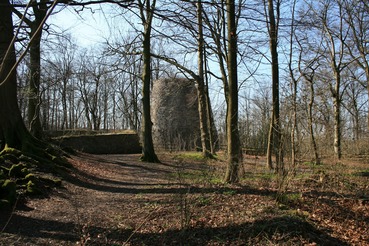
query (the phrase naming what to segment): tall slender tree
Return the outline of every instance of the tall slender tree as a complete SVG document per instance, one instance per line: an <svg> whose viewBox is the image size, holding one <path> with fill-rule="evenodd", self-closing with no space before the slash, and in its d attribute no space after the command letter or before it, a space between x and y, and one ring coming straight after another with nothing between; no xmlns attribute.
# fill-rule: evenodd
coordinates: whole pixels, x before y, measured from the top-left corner
<svg viewBox="0 0 369 246"><path fill-rule="evenodd" d="M211 136L210 138L211 133L209 127L212 127L207 123L211 122L208 119L209 115L208 112L206 92L204 80L204 40L202 18L202 12L203 12L201 0L198 0L197 3L198 39L198 69L197 84L198 106L200 123L200 127L202 148L202 153L204 157L212 157L212 153L211 148L212 143L210 142Z"/></svg>
<svg viewBox="0 0 369 246"><path fill-rule="evenodd" d="M342 82L343 84L342 76L342 72L349 63L345 58L345 41L349 30L344 26L344 11L342 3L339 1L335 1L337 5L332 5L328 3L322 3L321 13L317 13L319 18L321 21L321 30L325 40L327 50L329 50L326 59L331 69L334 80L333 81L329 78L325 80L329 85L329 87L333 101L334 123L334 150L335 156L339 161L342 156L342 148L341 144L342 128L341 110L342 106ZM332 12L338 12L337 20L335 15L328 15Z"/></svg>
<svg viewBox="0 0 369 246"><path fill-rule="evenodd" d="M298 67L299 72L301 76L305 82L308 89L306 90L309 95L309 99L307 105L307 120L308 130L310 134L310 144L314 155L313 159L313 163L320 164L320 159L317 142L316 140L313 122L313 111L315 103L315 90L316 70L320 67L318 57L313 57L304 62L303 57L308 57L306 50L310 50L309 46L308 48L304 47L301 41L296 34L296 42L299 48Z"/></svg>
<svg viewBox="0 0 369 246"><path fill-rule="evenodd" d="M292 5L291 13L291 17L289 41L289 55L288 64L289 72L291 79L292 102L292 107L293 111L292 114L291 139L291 163L293 167L295 167L297 150L296 131L297 133L297 90L298 80L294 74L294 70L292 66L293 61L294 45L293 47L294 42L295 30L296 29L295 24L295 18L296 0L293 0Z"/></svg>
<svg viewBox="0 0 369 246"><path fill-rule="evenodd" d="M280 0L276 0L276 5L274 8L274 0L268 0L267 7L267 23L269 38L269 42L271 58L272 76L272 117L270 125L268 145L267 156L267 166L271 169L273 168L272 161L272 153L274 153L276 160L276 168L277 173L283 169L282 163L283 165L281 146L280 114L279 86L279 71L278 48L278 31L280 15Z"/></svg>
<svg viewBox="0 0 369 246"><path fill-rule="evenodd" d="M150 96L151 74L151 39L152 23L153 19L156 0L150 1L151 0L140 1L139 2L140 14L142 22L144 26L143 37L143 69L142 78L143 82L142 97L143 110L142 115L142 153L141 160L148 162L160 162L155 152L153 144L152 133L152 126L150 108Z"/></svg>
<svg viewBox="0 0 369 246"><path fill-rule="evenodd" d="M237 32L236 17L235 0L226 0L227 24L228 28L227 32L228 40L228 55L227 59L228 77L228 83L229 89L227 105L227 145L228 163L225 178L225 182L229 183L233 183L238 182L239 178L240 149L240 145L238 125L238 86L237 63Z"/></svg>

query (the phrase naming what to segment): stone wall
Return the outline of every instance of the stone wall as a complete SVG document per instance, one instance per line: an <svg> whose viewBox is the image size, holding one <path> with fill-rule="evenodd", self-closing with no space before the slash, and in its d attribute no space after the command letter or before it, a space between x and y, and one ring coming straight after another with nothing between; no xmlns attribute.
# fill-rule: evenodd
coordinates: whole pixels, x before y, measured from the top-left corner
<svg viewBox="0 0 369 246"><path fill-rule="evenodd" d="M93 154L128 154L141 153L141 148L138 135L134 133L125 134L119 133L121 134L109 134L93 135L71 136L66 136L54 138L54 141L62 147L67 148L71 148L80 151Z"/></svg>
<svg viewBox="0 0 369 246"><path fill-rule="evenodd" d="M187 79L176 78L178 79L162 79L154 81L151 97L151 116L153 124L153 141L156 149L175 150L192 150L201 146L200 137L199 118L196 87L194 82Z"/></svg>

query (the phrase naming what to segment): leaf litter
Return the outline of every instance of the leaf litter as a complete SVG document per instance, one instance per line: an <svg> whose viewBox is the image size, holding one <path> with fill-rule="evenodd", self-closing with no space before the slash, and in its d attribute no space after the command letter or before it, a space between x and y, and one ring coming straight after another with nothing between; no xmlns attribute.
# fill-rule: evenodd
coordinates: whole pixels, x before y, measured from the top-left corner
<svg viewBox="0 0 369 246"><path fill-rule="evenodd" d="M94 155L81 153L69 159L74 168L63 177L62 188L56 188L45 198L27 198L19 202L15 210L8 213L2 211L0 217L0 245L369 245L369 208L368 177L361 174L366 166L355 163L337 166L326 164L306 173L310 166L301 166L302 173L293 175L281 184L277 176L267 171L262 163L244 164L242 179L238 185L229 185L220 183L226 163L221 160L202 161L180 157L174 153L159 154L162 164L143 163L139 161L139 155ZM245 160L254 158L246 155Z"/></svg>

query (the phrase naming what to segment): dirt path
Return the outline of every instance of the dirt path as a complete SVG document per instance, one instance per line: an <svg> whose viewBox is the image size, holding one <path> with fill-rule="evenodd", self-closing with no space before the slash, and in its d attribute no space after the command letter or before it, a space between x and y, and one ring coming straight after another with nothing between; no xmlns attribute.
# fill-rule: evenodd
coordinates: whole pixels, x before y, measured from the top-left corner
<svg viewBox="0 0 369 246"><path fill-rule="evenodd" d="M121 234L116 240L121 241L127 239L137 225L135 223L140 220L144 220L148 213L153 212L148 209L147 203L163 200L163 191L171 188L178 187L174 182L170 181L171 173L175 172L175 167L165 164L154 164L139 162L139 155L88 155L84 154L71 160L76 169L71 173L72 177L64 181L62 189L55 189L50 198L29 200L24 207L14 213L5 228L0 245L75 245L77 241L83 244L89 242L102 243L108 240L106 234L110 234L119 229L125 229L125 233ZM7 218L3 218L0 229L5 226ZM140 216L135 218L132 216Z"/></svg>

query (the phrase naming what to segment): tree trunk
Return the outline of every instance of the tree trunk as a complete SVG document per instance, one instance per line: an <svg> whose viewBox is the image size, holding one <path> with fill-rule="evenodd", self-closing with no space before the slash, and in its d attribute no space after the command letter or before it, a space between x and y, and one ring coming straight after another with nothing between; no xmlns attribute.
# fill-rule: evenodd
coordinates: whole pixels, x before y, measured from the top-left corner
<svg viewBox="0 0 369 246"><path fill-rule="evenodd" d="M341 72L340 65L336 64L335 54L332 54L331 57L331 66L334 74L335 80L335 85L330 87L332 95L333 100L334 122L334 153L337 160L340 160L342 156L341 147L341 97L340 93L341 81ZM332 44L334 44L333 42L332 40Z"/></svg>
<svg viewBox="0 0 369 246"><path fill-rule="evenodd" d="M274 113L272 110L272 116L270 119L268 135L267 150L267 156L266 154L267 160L267 167L270 169L268 170L273 170L274 168L272 159L273 147L273 135L274 117Z"/></svg>
<svg viewBox="0 0 369 246"><path fill-rule="evenodd" d="M268 6L269 28L269 38L270 48L272 63L272 99L273 117L271 122L270 133L269 140L272 140L273 142L269 144L271 149L269 150L267 160L267 165L269 168L273 165L268 161L271 161L271 156L274 151L276 163L276 171L278 172L284 170L282 157L281 152L281 143L280 120L279 95L279 66L277 46L278 44L278 27L276 22L276 18L274 14L274 9L273 0L268 0ZM279 8L279 6L276 7Z"/></svg>
<svg viewBox="0 0 369 246"><path fill-rule="evenodd" d="M47 13L47 8L46 1L44 0L40 4L33 7L34 16L35 20L31 21L27 18L25 21L31 30L29 35L33 40L30 45L30 78L29 89L28 112L28 118L29 128L32 135L39 139L43 137L43 132L40 117L40 106L41 102L40 87L41 56L41 51L40 49L42 33L42 26L40 29L40 26Z"/></svg>
<svg viewBox="0 0 369 246"><path fill-rule="evenodd" d="M228 61L227 59L229 94L228 92L227 115L227 144L228 162L227 169L225 177L225 182L229 183L233 183L238 182L239 179L238 174L239 170L240 154L240 145L238 127L238 87L237 64L237 29L235 19L235 4L234 0L226 0L227 10L228 32Z"/></svg>
<svg viewBox="0 0 369 246"><path fill-rule="evenodd" d="M42 129L40 118L40 106L41 102L40 91L40 51L41 35L40 31L35 37L33 42L31 43L30 50L30 76L29 89L28 112L28 119L29 127L31 134L37 138L41 139L43 134ZM34 32L34 28L38 27L31 27L31 37Z"/></svg>
<svg viewBox="0 0 369 246"><path fill-rule="evenodd" d="M369 64L368 62L365 68L366 80L367 84L366 89L367 87L367 95L369 98ZM367 128L369 131L369 113L367 113ZM369 99L368 101L368 108L369 106Z"/></svg>
<svg viewBox="0 0 369 246"><path fill-rule="evenodd" d="M198 73L197 84L198 106L200 126L201 139L202 149L202 155L207 158L208 157L212 157L210 137L209 133L210 133L209 129L207 115L208 117L204 80L204 56L203 52L204 42L203 37L202 14L202 7L201 0L198 0L197 5L198 34Z"/></svg>
<svg viewBox="0 0 369 246"><path fill-rule="evenodd" d="M294 168L296 165L296 141L297 121L297 81L294 77L293 80L293 97L292 101L293 105L292 119L291 134L291 163Z"/></svg>
<svg viewBox="0 0 369 246"><path fill-rule="evenodd" d="M314 163L316 164L320 164L320 159L318 151L317 144L315 139L315 135L313 127L313 107L315 99L315 94L313 81L312 80L310 81L309 79L310 85L310 100L308 106L308 122L310 134L310 141L313 149L314 155Z"/></svg>
<svg viewBox="0 0 369 246"><path fill-rule="evenodd" d="M22 149L23 141L28 137L29 133L24 125L18 105L17 99L17 95L16 72L9 74L16 61L15 49L11 42L13 38L12 8L7 0L0 0L1 5L0 12L0 28L1 32L0 39L0 85L0 124L1 150L8 147ZM9 52L7 56L5 55L9 47Z"/></svg>
<svg viewBox="0 0 369 246"><path fill-rule="evenodd" d="M39 156L49 158L48 153L42 148L46 149L47 145L33 137L27 129L21 116L21 113L18 106L17 95L17 85L16 72L9 73L16 62L15 47L12 43L13 35L12 8L10 4L7 0L0 0L0 4L2 7L0 9L0 30L2 30L2 34L0 36L0 88L0 144L1 150L8 148L14 148L35 156Z"/></svg>
<svg viewBox="0 0 369 246"><path fill-rule="evenodd" d="M16 57L14 44L11 43L14 36L13 31L12 12L12 8L8 0L0 0L0 28L1 32L0 39L0 144L1 150L5 150L9 148L17 149L39 161L40 165L46 164L47 162L55 164L66 165L67 163L55 149L51 148L48 144L33 137L27 129L24 123L18 106L17 95L17 85L16 70L11 71L16 62Z"/></svg>
<svg viewBox="0 0 369 246"><path fill-rule="evenodd" d="M290 26L289 55L288 66L292 84L291 86L292 96L292 105L293 109L292 116L291 137L291 163L294 169L296 167L297 151L296 141L297 125L297 97L298 81L295 76L293 66L292 68L293 59L293 55L294 51L293 46L293 40L295 33L295 14L296 0L294 0L293 3L292 9L291 28Z"/></svg>
<svg viewBox="0 0 369 246"><path fill-rule="evenodd" d="M209 78L208 80L207 60L205 49L205 46L204 49L204 74L205 90L206 104L207 112L206 110L207 116L207 121L209 133L209 138L211 154L214 155L216 154L216 150L219 146L218 145L218 137L213 115L210 99L209 94L209 88L208 84Z"/></svg>
<svg viewBox="0 0 369 246"><path fill-rule="evenodd" d="M148 0L146 2L146 18L143 16L141 16L144 21L143 46L143 72L142 77L143 81L142 98L143 109L142 116L142 153L141 160L148 162L160 162L154 150L152 135L152 126L150 108L150 95L151 75L151 71L150 67L151 61L151 27L153 15L153 6L155 6L156 0L153 1L152 6L150 6L150 1ZM143 13L143 6L141 6L141 13Z"/></svg>
<svg viewBox="0 0 369 246"><path fill-rule="evenodd" d="M340 78L335 78L337 79L336 84L336 88L335 92L333 96L334 118L334 149L335 157L339 160L340 160L342 156L341 147L341 103L339 92L339 84Z"/></svg>

